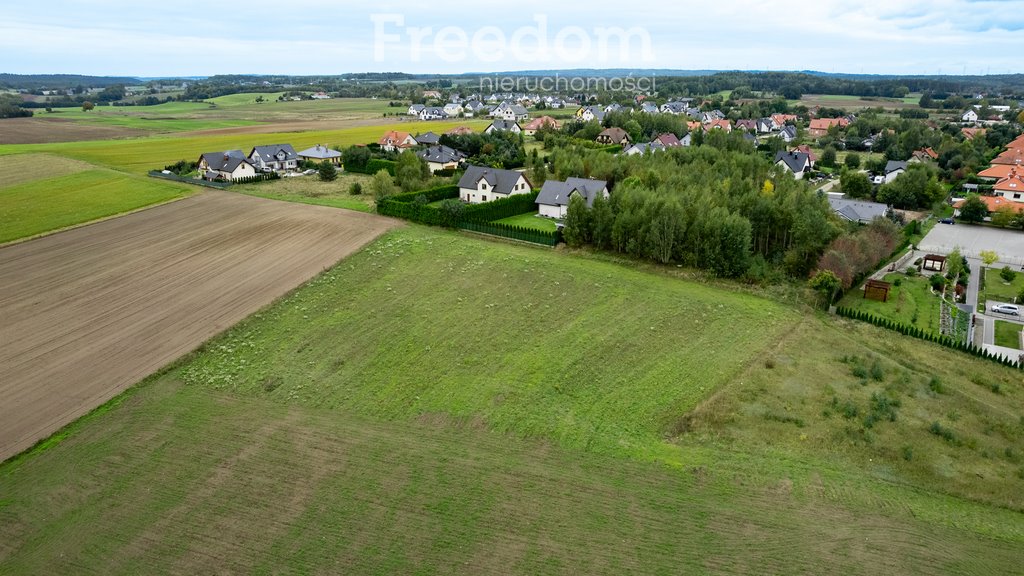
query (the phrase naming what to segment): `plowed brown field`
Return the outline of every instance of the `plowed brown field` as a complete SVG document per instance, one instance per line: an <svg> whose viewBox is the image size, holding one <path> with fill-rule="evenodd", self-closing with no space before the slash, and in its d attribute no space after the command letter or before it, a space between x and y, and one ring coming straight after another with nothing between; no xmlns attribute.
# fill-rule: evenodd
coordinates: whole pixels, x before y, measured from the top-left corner
<svg viewBox="0 0 1024 576"><path fill-rule="evenodd" d="M0 249L0 461L18 453L290 290L396 225L393 221L376 216L316 206L280 202L212 190L168 205Z"/></svg>

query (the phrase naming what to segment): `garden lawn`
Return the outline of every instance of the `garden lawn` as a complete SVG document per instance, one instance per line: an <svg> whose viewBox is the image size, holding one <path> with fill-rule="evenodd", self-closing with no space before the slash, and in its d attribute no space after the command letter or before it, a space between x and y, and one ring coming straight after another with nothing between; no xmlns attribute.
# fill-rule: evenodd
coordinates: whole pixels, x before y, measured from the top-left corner
<svg viewBox="0 0 1024 576"><path fill-rule="evenodd" d="M281 178L282 179L230 186L229 191L278 200L328 206L365 212L372 212L374 208L373 196L365 189L371 177L366 175L346 172L339 170L335 181L321 181L316 174L305 176ZM350 193L351 185L359 183L364 187L364 193L355 196Z"/></svg>
<svg viewBox="0 0 1024 576"><path fill-rule="evenodd" d="M889 273L883 279L893 284L898 278L901 282L901 286L892 285L887 302L865 299L862 289L851 289L838 305L870 313L883 318L887 318L905 325L918 327L927 332L939 335L940 297L931 291L927 278L923 276L907 276L902 273Z"/></svg>
<svg viewBox="0 0 1024 576"><path fill-rule="evenodd" d="M530 213L510 217L495 221L496 222L509 225L539 230L547 232L553 232L557 230L556 221L549 218L541 217L535 213Z"/></svg>
<svg viewBox="0 0 1024 576"><path fill-rule="evenodd" d="M995 345L1016 349L1021 349L1020 340L1021 325L1011 322L995 320Z"/></svg>
<svg viewBox="0 0 1024 576"><path fill-rule="evenodd" d="M135 176L100 168L92 168L55 177L38 179L0 189L0 243L48 232L186 196L194 189L187 186L162 180Z"/></svg>
<svg viewBox="0 0 1024 576"><path fill-rule="evenodd" d="M988 301L996 301L1009 303L1013 303L1024 288L1024 274L1019 271L1014 271L1014 279L1008 283L1000 276L1001 269L995 268L985 268L985 280L983 293L979 300L979 304L983 305Z"/></svg>

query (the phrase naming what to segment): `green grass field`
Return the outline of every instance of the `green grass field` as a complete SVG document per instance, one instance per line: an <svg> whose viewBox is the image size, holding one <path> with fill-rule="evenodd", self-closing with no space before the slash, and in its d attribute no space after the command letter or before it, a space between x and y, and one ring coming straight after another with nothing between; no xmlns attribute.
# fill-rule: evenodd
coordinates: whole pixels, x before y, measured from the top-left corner
<svg viewBox="0 0 1024 576"><path fill-rule="evenodd" d="M556 228L556 223L553 219L539 217L536 213L530 213L506 218L496 221L506 224L545 231L555 232Z"/></svg>
<svg viewBox="0 0 1024 576"><path fill-rule="evenodd" d="M331 119L335 120L380 118L387 114L404 114L406 107L389 107L388 101L365 98L343 98L323 100L275 101L282 93L243 93L217 97L201 102L167 102L152 106L99 106L87 112L77 108L59 108L43 116L71 120L79 123L105 125L164 132L177 132L237 127L272 122L288 122ZM264 97L264 102L256 102L256 97Z"/></svg>
<svg viewBox="0 0 1024 576"><path fill-rule="evenodd" d="M995 323L995 345L1017 349L1021 349L1020 339L1021 325L1011 322L997 320Z"/></svg>
<svg viewBox="0 0 1024 576"><path fill-rule="evenodd" d="M939 334L940 298L930 290L928 279L922 276L909 277L902 273L891 273L884 276L884 280L893 284L899 278L901 285L891 287L887 302L865 299L862 290L853 289L840 301L839 305L868 312L880 317L891 319L902 324L916 326L926 331Z"/></svg>
<svg viewBox="0 0 1024 576"><path fill-rule="evenodd" d="M255 134L210 135L181 137L172 135L126 140L106 140L49 144L32 144L0 145L0 156L29 152L40 152L56 154L115 169L142 175L153 169L158 169L182 159L195 160L201 153L231 149L243 149L247 153L255 145L279 143L291 143L297 151L318 144L333 146L345 146L375 142L388 130L400 130L412 133L431 131L442 132L463 124L478 130L486 127L487 122L469 120L453 122L405 122L376 126L366 126L335 130Z"/></svg>
<svg viewBox="0 0 1024 576"><path fill-rule="evenodd" d="M984 287L979 296L979 304L984 305L989 300L1009 303L1013 303L1018 295L1024 288L1024 273L1016 270L1014 278L1010 283L1003 280L1000 275L1001 269L995 268L984 268L985 279L984 282Z"/></svg>
<svg viewBox="0 0 1024 576"><path fill-rule="evenodd" d="M88 572L101 565L104 574L148 572L323 573L819 573L1007 573L1018 569L1023 540L1020 454L1024 399L1017 372L860 323L810 316L754 296L587 257L412 226L388 234L295 292L215 339L194 355L73 425L58 440L0 466L0 572ZM951 432L949 441L928 431L936 421ZM876 411L886 416L866 428L862 420Z"/></svg>
<svg viewBox="0 0 1024 576"><path fill-rule="evenodd" d="M365 188L371 177L366 175L339 171L337 180L330 182L320 181L316 175L288 178L273 181L231 186L230 191L279 200L329 206L365 212L373 212L375 207L373 197L368 190L360 195L350 195L350 187L355 183L359 183Z"/></svg>
<svg viewBox="0 0 1024 576"><path fill-rule="evenodd" d="M18 183L0 188L0 243L32 236L110 216L181 197L190 193L190 188L184 185L126 174L48 155L31 154L20 156L0 157L0 172L13 174ZM49 174L42 167L54 169Z"/></svg>

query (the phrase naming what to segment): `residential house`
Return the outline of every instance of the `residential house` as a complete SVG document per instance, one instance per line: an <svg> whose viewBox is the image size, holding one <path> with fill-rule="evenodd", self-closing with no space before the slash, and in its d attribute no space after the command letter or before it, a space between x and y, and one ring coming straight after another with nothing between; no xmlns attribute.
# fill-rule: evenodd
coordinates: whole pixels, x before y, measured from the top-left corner
<svg viewBox="0 0 1024 576"><path fill-rule="evenodd" d="M811 170L811 165L809 157L805 153L799 152L792 152L780 151L776 153L774 161L775 165L780 167L789 172L798 180L803 178L805 174Z"/></svg>
<svg viewBox="0 0 1024 576"><path fill-rule="evenodd" d="M1010 175L993 185L993 194L1005 198L1018 202L1024 202L1024 170L1015 170Z"/></svg>
<svg viewBox="0 0 1024 576"><path fill-rule="evenodd" d="M326 93L322 91L319 91L311 95L311 99L320 100L326 99L330 99L332 97Z"/></svg>
<svg viewBox="0 0 1024 576"><path fill-rule="evenodd" d="M426 99L435 99L439 100L443 97L439 91L432 90L428 90L423 92L423 97Z"/></svg>
<svg viewBox="0 0 1024 576"><path fill-rule="evenodd" d="M961 132L964 136L966 140L972 140L976 137L983 136L986 132L986 128L977 128L965 127L961 129Z"/></svg>
<svg viewBox="0 0 1024 576"><path fill-rule="evenodd" d="M989 213L993 213L1002 208L1008 207L1017 211L1024 210L1024 207L1019 202L999 196L981 195L977 197L986 205ZM959 217L961 208L966 201L966 199L957 200L953 205L954 211L954 216Z"/></svg>
<svg viewBox="0 0 1024 576"><path fill-rule="evenodd" d="M602 122L606 114L604 110L597 106L591 106L582 109L582 112L578 115L583 121L588 122L593 121Z"/></svg>
<svg viewBox="0 0 1024 576"><path fill-rule="evenodd" d="M773 130L781 130L786 125L795 123L797 120L797 115L776 113L771 115L770 118L773 124Z"/></svg>
<svg viewBox="0 0 1024 576"><path fill-rule="evenodd" d="M750 119L741 119L737 120L735 125L736 129L741 129L746 131L755 132L757 131L757 124L756 120Z"/></svg>
<svg viewBox="0 0 1024 576"><path fill-rule="evenodd" d="M656 103L652 102L644 102L641 108L641 112L651 114L660 112L660 108Z"/></svg>
<svg viewBox="0 0 1024 576"><path fill-rule="evenodd" d="M692 133L688 132L684 137L680 139L680 142L681 146L686 147L690 147L692 142Z"/></svg>
<svg viewBox="0 0 1024 576"><path fill-rule="evenodd" d="M850 123L848 118L842 117L840 118L816 118L811 120L808 129L809 136L817 138L826 135L832 127L846 128Z"/></svg>
<svg viewBox="0 0 1024 576"><path fill-rule="evenodd" d="M515 194L526 194L531 192L531 184L524 174L516 171L471 165L467 167L458 184L460 197L464 202L473 203L481 203L508 197Z"/></svg>
<svg viewBox="0 0 1024 576"><path fill-rule="evenodd" d="M205 153L200 156L198 164L198 171L203 178L209 180L222 180L231 181L241 178L257 175L257 170L241 150L229 150L222 152Z"/></svg>
<svg viewBox="0 0 1024 576"><path fill-rule="evenodd" d="M656 140L648 143L637 143L625 149L623 153L628 156L640 155L648 153L652 153L665 150L665 146Z"/></svg>
<svg viewBox="0 0 1024 576"><path fill-rule="evenodd" d="M887 183L891 182L907 170L908 163L904 161L895 161L889 160L885 167L884 182Z"/></svg>
<svg viewBox="0 0 1024 576"><path fill-rule="evenodd" d="M450 169L457 169L460 164L467 158L465 154L459 151L444 145L434 145L417 152L417 156L426 161L431 172L435 172Z"/></svg>
<svg viewBox="0 0 1024 576"><path fill-rule="evenodd" d="M565 219L569 203L574 196L579 196L585 200L587 207L592 207L594 200L600 195L607 199L609 195L606 181L570 177L565 181L547 180L542 187L537 197L538 212L541 216L558 219Z"/></svg>
<svg viewBox="0 0 1024 576"><path fill-rule="evenodd" d="M417 144L423 146L434 146L439 144L440 136L435 133L428 131L429 132L420 135L416 135L414 138Z"/></svg>
<svg viewBox="0 0 1024 576"><path fill-rule="evenodd" d="M771 118L760 118L755 121L755 130L759 133L764 134L772 132L773 128L773 123Z"/></svg>
<svg viewBox="0 0 1024 576"><path fill-rule="evenodd" d="M408 109L408 115L412 116L416 116L418 117L420 113L426 106L422 104L411 104Z"/></svg>
<svg viewBox="0 0 1024 576"><path fill-rule="evenodd" d="M509 121L502 119L495 119L484 131L485 134L489 134L498 131L506 131L518 134L522 132L522 127L515 121Z"/></svg>
<svg viewBox="0 0 1024 576"><path fill-rule="evenodd" d="M979 117L977 113L974 109L970 109L961 114L961 121L965 123L974 123L978 121Z"/></svg>
<svg viewBox="0 0 1024 576"><path fill-rule="evenodd" d="M783 139L787 143L791 142L797 138L797 130L795 126L789 125L784 125L778 132L777 136Z"/></svg>
<svg viewBox="0 0 1024 576"><path fill-rule="evenodd" d="M720 129L726 132L732 132L732 125L730 120L726 119L712 119L702 124L704 129L704 130L709 132L714 129Z"/></svg>
<svg viewBox="0 0 1024 576"><path fill-rule="evenodd" d="M474 130L466 126L459 126L449 130L444 133L447 135L462 135L473 134Z"/></svg>
<svg viewBox="0 0 1024 576"><path fill-rule="evenodd" d="M626 145L630 144L630 139L628 134L622 128L612 127L604 130L597 136L596 141L605 144L615 144Z"/></svg>
<svg viewBox="0 0 1024 576"><path fill-rule="evenodd" d="M443 112L449 117L456 117L460 116L464 114L464 109L462 105L458 103L454 102L450 102L442 108Z"/></svg>
<svg viewBox="0 0 1024 576"><path fill-rule="evenodd" d="M426 107L420 111L419 118L424 121L446 119L449 115L440 107Z"/></svg>
<svg viewBox="0 0 1024 576"><path fill-rule="evenodd" d="M271 172L295 170L298 164L298 156L293 147L289 144L275 144L273 145L257 146L252 149L248 156L249 160L258 171L265 172Z"/></svg>
<svg viewBox="0 0 1024 576"><path fill-rule="evenodd" d="M931 147L925 147L927 148L920 149L913 152L909 162L921 163L922 162L931 162L937 160L938 155Z"/></svg>
<svg viewBox="0 0 1024 576"><path fill-rule="evenodd" d="M477 114L481 113L486 109L486 105L481 102L477 100L471 100L463 105L463 115L468 118L473 117Z"/></svg>
<svg viewBox="0 0 1024 576"><path fill-rule="evenodd" d="M689 101L670 101L672 102L667 102L660 107L660 112L669 114L680 115L685 114L689 106Z"/></svg>
<svg viewBox="0 0 1024 576"><path fill-rule="evenodd" d="M986 179L999 180L1006 178L1018 168L1014 165L1002 164L996 164L978 173L978 177Z"/></svg>
<svg viewBox="0 0 1024 576"><path fill-rule="evenodd" d="M1020 148L1011 148L997 155L990 163L994 165L1007 165L1020 166L1024 165L1024 149Z"/></svg>
<svg viewBox="0 0 1024 576"><path fill-rule="evenodd" d="M666 148L670 148L681 147L682 145L681 140L672 133L665 133L656 137L653 142L657 142Z"/></svg>
<svg viewBox="0 0 1024 576"><path fill-rule="evenodd" d="M522 127L526 135L532 136L539 130L545 127L556 129L560 128L557 120L549 116L541 116L543 117L535 118Z"/></svg>
<svg viewBox="0 0 1024 576"><path fill-rule="evenodd" d="M812 169L818 159L816 155L812 150L809 145L803 144L796 147L793 151L797 152L801 152L808 155L810 162Z"/></svg>
<svg viewBox="0 0 1024 576"><path fill-rule="evenodd" d="M836 197L829 195L828 201L834 212L842 218L848 221L866 224L877 218L885 218L889 211L887 204L868 201L854 200Z"/></svg>
<svg viewBox="0 0 1024 576"><path fill-rule="evenodd" d="M396 131L392 130L384 134L378 141L381 149L388 152L399 151L417 146L418 144L415 138L406 132Z"/></svg>
<svg viewBox="0 0 1024 576"><path fill-rule="evenodd" d="M298 156L301 160L319 162L328 162L336 165L341 163L342 153L336 150L331 149L323 145L319 145L298 152Z"/></svg>

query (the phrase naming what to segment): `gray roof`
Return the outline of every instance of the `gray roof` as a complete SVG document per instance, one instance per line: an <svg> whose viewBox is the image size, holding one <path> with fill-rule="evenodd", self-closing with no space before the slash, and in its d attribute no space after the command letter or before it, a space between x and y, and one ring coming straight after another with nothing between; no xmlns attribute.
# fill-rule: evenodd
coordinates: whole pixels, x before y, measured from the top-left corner
<svg viewBox="0 0 1024 576"><path fill-rule="evenodd" d="M809 157L806 153L800 152L794 152L778 151L775 156L774 163L778 163L779 161L783 161L789 170L794 173L798 172L802 172L805 168L809 166Z"/></svg>
<svg viewBox="0 0 1024 576"><path fill-rule="evenodd" d="M513 130L514 127L518 127L518 123L514 121L508 121L501 119L495 119L489 127L493 127L494 130L505 131ZM521 127L518 128L521 130Z"/></svg>
<svg viewBox="0 0 1024 576"><path fill-rule="evenodd" d="M529 114L528 110L524 107L518 104L513 104L509 107L516 116L527 115Z"/></svg>
<svg viewBox="0 0 1024 576"><path fill-rule="evenodd" d="M445 164L453 162L459 162L465 159L466 155L459 151L447 146L439 145L427 148L417 153L418 156L428 162Z"/></svg>
<svg viewBox="0 0 1024 576"><path fill-rule="evenodd" d="M780 135L787 135L792 138L796 138L797 134L797 130L795 126L789 125L785 125L780 130Z"/></svg>
<svg viewBox="0 0 1024 576"><path fill-rule="evenodd" d="M560 206L569 204L571 194L576 191L585 199L588 207L592 206L595 198L607 185L606 181L570 177L564 182L549 180L545 182L536 200L536 204Z"/></svg>
<svg viewBox="0 0 1024 576"><path fill-rule="evenodd" d="M895 161L891 160L887 162L885 169L885 173L889 174L898 170L907 170L907 162L903 161Z"/></svg>
<svg viewBox="0 0 1024 576"><path fill-rule="evenodd" d="M297 159L297 154L294 149L290 144L273 144L275 145L255 146L249 155L250 158L255 155L265 162L273 162L278 161L277 156L278 152L283 152L285 156L284 161Z"/></svg>
<svg viewBox="0 0 1024 576"><path fill-rule="evenodd" d="M439 143L440 136L436 134L429 130L427 133L420 135L414 137L418 144L423 145L435 145Z"/></svg>
<svg viewBox="0 0 1024 576"><path fill-rule="evenodd" d="M876 218L885 216L890 208L885 204L867 201L851 200L840 198L829 197L828 200L833 210L843 218L850 221L862 223L869 223Z"/></svg>
<svg viewBox="0 0 1024 576"><path fill-rule="evenodd" d="M525 174L516 171L471 165L467 167L466 171L460 179L458 185L461 188L476 188L478 182L482 179L486 180L495 193L508 194L512 193L515 185L521 177L525 179ZM527 186L532 186L527 178Z"/></svg>
<svg viewBox="0 0 1024 576"><path fill-rule="evenodd" d="M243 162L248 163L248 159L241 150L230 150L221 152L202 153L201 158L205 160L210 170L232 172Z"/></svg>
<svg viewBox="0 0 1024 576"><path fill-rule="evenodd" d="M317 145L313 147L299 152L298 155L305 158L328 159L341 157L342 153L336 150L331 149L321 145Z"/></svg>
<svg viewBox="0 0 1024 576"><path fill-rule="evenodd" d="M665 147L661 142L653 141L654 142L642 143L638 143L628 148L625 153L628 154L633 154L635 149L636 153L642 153L659 151L665 149Z"/></svg>

